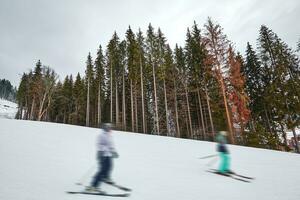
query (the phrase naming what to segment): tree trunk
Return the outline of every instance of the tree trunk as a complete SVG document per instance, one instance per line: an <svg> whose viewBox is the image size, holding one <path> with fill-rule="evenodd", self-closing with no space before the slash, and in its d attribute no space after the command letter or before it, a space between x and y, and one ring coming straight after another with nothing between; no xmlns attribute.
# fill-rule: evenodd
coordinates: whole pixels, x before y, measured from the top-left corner
<svg viewBox="0 0 300 200"><path fill-rule="evenodd" d="M22 119L23 117L23 105L22 107L21 105L19 114L18 119Z"/></svg>
<svg viewBox="0 0 300 200"><path fill-rule="evenodd" d="M35 100L35 98L33 98L33 102L32 102L30 115L29 119L31 120L35 120L33 118L35 117L33 116L34 114Z"/></svg>
<svg viewBox="0 0 300 200"><path fill-rule="evenodd" d="M130 79L130 84L131 98L131 131L134 132L134 123L135 125L134 120L134 112L133 97L133 90L132 86L133 88L132 83L132 79Z"/></svg>
<svg viewBox="0 0 300 200"><path fill-rule="evenodd" d="M177 137L181 138L179 137L181 136L180 134L180 130L178 116L178 111L177 96L177 89L174 78L173 80L174 87L175 91L174 98L175 110L176 124L177 132L176 130L177 135L176 133Z"/></svg>
<svg viewBox="0 0 300 200"><path fill-rule="evenodd" d="M49 107L50 107L51 101L51 94L49 94L48 97L48 102L47 106L42 112L40 115L40 119L42 119L42 118L46 112L47 112Z"/></svg>
<svg viewBox="0 0 300 200"><path fill-rule="evenodd" d="M295 144L296 152L299 153L300 153L299 150L299 144L296 133L295 128L292 128L293 136L294 136Z"/></svg>
<svg viewBox="0 0 300 200"><path fill-rule="evenodd" d="M115 95L116 100L115 98L116 103L115 107L116 105L115 111L116 109L116 115L115 113L116 117L116 125L118 128L119 124L119 109L118 94L118 85L116 81L115 85L115 89L116 95L115 93L116 97Z"/></svg>
<svg viewBox="0 0 300 200"><path fill-rule="evenodd" d="M189 137L191 137L193 133L192 125L190 112L189 101L187 87L185 83L185 92L187 107L189 124L189 128L190 132Z"/></svg>
<svg viewBox="0 0 300 200"><path fill-rule="evenodd" d="M99 80L98 96L98 106L97 104L98 114L97 112L98 116L97 118L98 120L97 124L98 122L98 127L100 127L101 123L101 84ZM77 112L78 114L78 111Z"/></svg>
<svg viewBox="0 0 300 200"><path fill-rule="evenodd" d="M89 124L89 118L90 104L89 106L90 100L90 95L89 97L90 89L90 80L88 77L87 95L87 100L86 115L86 125L88 128Z"/></svg>
<svg viewBox="0 0 300 200"><path fill-rule="evenodd" d="M146 133L145 121L145 117L144 104L144 98L143 83L143 76L141 56L140 57L140 71L141 85L141 89L142 105L142 119L143 129L143 133Z"/></svg>
<svg viewBox="0 0 300 200"><path fill-rule="evenodd" d="M111 68L110 73L111 76L110 81L110 121L112 124L113 116L113 104L112 106L113 102L113 90L112 86L113 88L112 84L113 86L112 81L113 81L112 78L113 80L112 69L112 64L110 64L110 70Z"/></svg>
<svg viewBox="0 0 300 200"><path fill-rule="evenodd" d="M43 96L42 101L40 104L38 115L37 121L41 121L43 110L45 99L46 101L47 92L45 92Z"/></svg>
<svg viewBox="0 0 300 200"><path fill-rule="evenodd" d="M168 137L170 133L170 129L168 119L168 105L167 100L166 87L165 78L163 82L164 88L164 92L165 106L166 121L167 129L167 135Z"/></svg>
<svg viewBox="0 0 300 200"><path fill-rule="evenodd" d="M226 94L224 81L223 78L220 73L222 72L219 72L220 76L221 89L223 98L223 100L225 107L226 114L227 120L229 131L229 137L232 144L235 144L234 135L232 127L231 117L230 116L229 109L228 107Z"/></svg>
<svg viewBox="0 0 300 200"><path fill-rule="evenodd" d="M204 121L202 107L201 99L200 94L199 88L197 88L198 99L200 108L200 112L201 118L202 128L204 139L207 139L206 136L205 126Z"/></svg>
<svg viewBox="0 0 300 200"><path fill-rule="evenodd" d="M287 150L288 145L287 141L286 132L284 130L284 126L280 123L281 130L283 139L284 139L285 150Z"/></svg>
<svg viewBox="0 0 300 200"><path fill-rule="evenodd" d="M264 111L266 119L267 125L269 129L270 132L272 133L273 132L271 126L269 117L267 111L267 109L264 103Z"/></svg>
<svg viewBox="0 0 300 200"><path fill-rule="evenodd" d="M210 102L209 98L210 99L208 95L207 87L205 85L205 92L206 98L208 109L209 117L211 126L212 136L214 138L212 138L214 141L215 135L214 124L213 123L211 111Z"/></svg>
<svg viewBox="0 0 300 200"><path fill-rule="evenodd" d="M126 111L125 96L125 79L124 70L123 68L122 79L123 84L122 87L123 85L122 91L123 89L122 95L123 93L122 107L122 111L123 115L122 119L123 117L123 130L127 131L126 130Z"/></svg>
<svg viewBox="0 0 300 200"><path fill-rule="evenodd" d="M28 109L29 111L28 106L28 101L26 97L25 100L25 105L24 116L21 118L27 120L28 118Z"/></svg>
<svg viewBox="0 0 300 200"><path fill-rule="evenodd" d="M156 85L156 81L155 70L153 62L152 65L153 76L154 88L154 94L155 110L155 120L156 130L158 135L160 134L159 127L159 117L158 112L157 97Z"/></svg>
<svg viewBox="0 0 300 200"><path fill-rule="evenodd" d="M138 109L137 102L137 94L136 85L137 85L135 81L134 88L134 92L135 106L135 117L136 131L136 132L140 131L138 129L138 116L137 107Z"/></svg>

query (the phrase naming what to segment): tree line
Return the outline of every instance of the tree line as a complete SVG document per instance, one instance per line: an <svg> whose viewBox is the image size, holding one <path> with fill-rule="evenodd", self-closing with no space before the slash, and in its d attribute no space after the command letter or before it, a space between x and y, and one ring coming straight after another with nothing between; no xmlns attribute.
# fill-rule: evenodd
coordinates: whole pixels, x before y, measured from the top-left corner
<svg viewBox="0 0 300 200"><path fill-rule="evenodd" d="M270 29L264 25L260 27L256 50L248 42L245 56L235 50L233 43L229 40L220 25L209 18L201 29L196 22L187 29L184 47L177 44L173 50L159 27L156 31L150 23L145 34L140 30L135 34L130 26L126 32L124 40L120 39L115 31L105 49L100 45L94 60L89 52L87 57L85 75L68 75L61 82L54 70L38 61L35 67L32 71L23 74L18 90L17 97L19 108L16 118L20 119L39 120L93 127L99 127L102 122L109 122L114 123L117 129L127 131L212 141L219 130L228 130L230 143L273 149L288 149L286 131L291 129L295 135L295 130L299 125L299 114L300 108L299 95L300 81L299 56Z"/></svg>
<svg viewBox="0 0 300 200"><path fill-rule="evenodd" d="M14 87L12 85L9 80L4 79L0 79L0 98L15 102L16 101L16 97L17 89Z"/></svg>

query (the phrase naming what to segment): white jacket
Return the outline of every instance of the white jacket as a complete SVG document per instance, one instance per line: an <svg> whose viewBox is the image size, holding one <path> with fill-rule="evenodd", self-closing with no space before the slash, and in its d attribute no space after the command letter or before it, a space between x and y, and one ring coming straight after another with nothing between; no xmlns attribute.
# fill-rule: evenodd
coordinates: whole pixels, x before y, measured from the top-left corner
<svg viewBox="0 0 300 200"><path fill-rule="evenodd" d="M103 156L109 157L113 156L113 153L117 151L116 150L114 146L113 140L110 132L105 132L103 129L97 139L97 150L102 152L103 154Z"/></svg>

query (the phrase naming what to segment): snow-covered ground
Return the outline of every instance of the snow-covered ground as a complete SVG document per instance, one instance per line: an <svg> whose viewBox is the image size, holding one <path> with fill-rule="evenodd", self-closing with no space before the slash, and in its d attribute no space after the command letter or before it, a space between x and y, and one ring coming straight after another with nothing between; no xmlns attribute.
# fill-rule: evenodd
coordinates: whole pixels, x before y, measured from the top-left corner
<svg viewBox="0 0 300 200"><path fill-rule="evenodd" d="M5 118L14 119L17 112L17 104L10 101L5 100L0 98L0 118Z"/></svg>
<svg viewBox="0 0 300 200"><path fill-rule="evenodd" d="M229 146L232 158L232 169L242 174L252 176L256 178L252 183L245 183L229 178L205 172L209 167L205 165L212 160L198 158L215 153L215 143L180 139L121 132L115 132L114 137L116 146L121 157L114 160L114 170L111 177L117 182L133 189L131 196L126 199L139 200L197 200L201 199L222 200L251 200L255 199L272 200L298 200L300 196L300 155L274 151L236 146ZM51 123L15 120L0 119L0 200L50 200L113 199L117 197L106 197L66 194L65 191L81 191L82 187L74 184L95 165L95 140L99 129ZM111 192L119 192L116 189L103 185L102 189ZM85 184L89 183L93 170L84 179ZM216 168L219 163L215 163L212 167Z"/></svg>

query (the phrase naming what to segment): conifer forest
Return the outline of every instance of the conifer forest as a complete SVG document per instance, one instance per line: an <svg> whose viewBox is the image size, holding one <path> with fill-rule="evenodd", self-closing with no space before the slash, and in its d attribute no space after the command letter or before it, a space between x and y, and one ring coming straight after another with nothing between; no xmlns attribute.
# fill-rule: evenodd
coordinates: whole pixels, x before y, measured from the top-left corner
<svg viewBox="0 0 300 200"><path fill-rule="evenodd" d="M300 67L299 62L300 40L297 49L292 49L275 33L264 24L257 31L257 44L247 43L246 52L239 52L235 49L234 41L230 41L224 32L220 24L209 18L204 25L200 25L195 22L191 27L187 28L184 46L171 47L162 30L149 24L147 30L132 30L130 26L122 37L112 30L112 36L107 44L100 44L95 56L87 52L86 63L81 63L85 70L85 74L71 74L65 77L60 77L51 67L44 65L39 59L31 70L23 73L16 95L19 108L16 118L21 119L62 123L99 128L103 122L110 122L116 125L114 129L141 133L209 141L213 141L216 133L222 130L228 131L230 143L249 146L289 151L286 132L291 131L296 135L296 130L300 123Z"/></svg>

